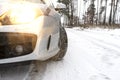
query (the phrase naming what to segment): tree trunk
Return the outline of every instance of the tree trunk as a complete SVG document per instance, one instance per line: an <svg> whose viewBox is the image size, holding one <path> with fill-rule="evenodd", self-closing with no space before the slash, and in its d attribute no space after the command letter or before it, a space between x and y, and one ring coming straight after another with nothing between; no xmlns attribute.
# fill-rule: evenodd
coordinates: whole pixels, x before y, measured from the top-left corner
<svg viewBox="0 0 120 80"><path fill-rule="evenodd" d="M93 25L94 21L94 17L95 13L94 15L95 11L93 11L94 16L93 14L92 16L91 19L92 17L91 22ZM91 0L92 3L90 4L93 4L95 7L94 1L96 0ZM94 8L94 7L93 6L93 8Z"/></svg>
<svg viewBox="0 0 120 80"><path fill-rule="evenodd" d="M97 0L97 14L96 18L97 16L96 20L96 24L98 24L99 16L99 9L98 11L99 7L99 0Z"/></svg>
<svg viewBox="0 0 120 80"><path fill-rule="evenodd" d="M107 5L107 0L105 0L105 10L103 23L105 26L106 22L106 17Z"/></svg>
<svg viewBox="0 0 120 80"><path fill-rule="evenodd" d="M115 20L116 14L118 8L118 4L119 0L117 0L116 3L115 9L113 13L113 24L115 24Z"/></svg>
<svg viewBox="0 0 120 80"><path fill-rule="evenodd" d="M71 10L70 14L71 12L70 19L70 26L73 26L73 12L74 8L72 0L71 1L70 6Z"/></svg>
<svg viewBox="0 0 120 80"><path fill-rule="evenodd" d="M101 25L101 17L102 17L100 12L99 15L99 22ZM100 7L101 9L102 5L103 0L101 0L100 3Z"/></svg>
<svg viewBox="0 0 120 80"><path fill-rule="evenodd" d="M112 14L113 12L112 17L112 24L114 24L114 20L113 17L115 14L114 15L115 9L115 1L117 0L113 0L113 9Z"/></svg>
<svg viewBox="0 0 120 80"><path fill-rule="evenodd" d="M111 0L111 6L109 19L109 23L111 26L112 22L112 17L113 5L113 0Z"/></svg>

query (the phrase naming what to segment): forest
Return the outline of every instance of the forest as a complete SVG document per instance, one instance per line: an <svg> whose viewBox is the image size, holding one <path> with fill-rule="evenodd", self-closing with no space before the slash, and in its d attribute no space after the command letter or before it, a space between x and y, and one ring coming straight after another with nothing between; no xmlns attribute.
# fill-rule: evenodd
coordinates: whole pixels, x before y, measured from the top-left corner
<svg viewBox="0 0 120 80"><path fill-rule="evenodd" d="M101 26L105 25L103 26L107 27L105 26L110 27L120 27L120 0L59 0L57 1L66 5L66 9L62 10L61 12L65 17L66 15L67 21L67 22L62 23L69 26L79 26L81 25L85 27L93 25Z"/></svg>

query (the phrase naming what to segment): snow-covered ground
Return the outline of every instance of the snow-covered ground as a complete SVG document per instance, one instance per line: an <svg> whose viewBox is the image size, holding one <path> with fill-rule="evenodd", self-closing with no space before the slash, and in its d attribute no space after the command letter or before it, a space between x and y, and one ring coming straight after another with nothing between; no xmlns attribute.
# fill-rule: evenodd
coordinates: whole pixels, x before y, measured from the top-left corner
<svg viewBox="0 0 120 80"><path fill-rule="evenodd" d="M51 61L45 62L33 62L34 67L33 68L32 72L29 75L29 76L28 80L120 80L120 75L119 77L120 71L120 36L119 32L120 30L113 30L91 29L87 29L83 30L79 29L71 29L67 28L66 30L68 35L69 44L68 45L68 50L66 55L64 58L64 60L56 62Z"/></svg>
<svg viewBox="0 0 120 80"><path fill-rule="evenodd" d="M28 66L24 68L26 69L21 69L24 67L18 67L16 71L18 74L14 74L16 73L11 71L13 70L7 69L11 72L6 71L8 76L4 76L7 77L3 79L1 76L1 70L3 69L0 69L0 80L20 80L13 76L20 75L17 77L22 79L21 80L120 80L120 38L120 30L118 29L114 30L102 29L86 29L82 30L78 28L70 29L71 28L66 28L66 29L68 36L68 50L66 54L66 55L62 61L56 61L58 62L52 61L48 61L44 62L34 61ZM21 76L25 77L23 78L19 77ZM4 74L6 73L3 70ZM12 77L9 76L12 75ZM23 70L25 71L21 71L22 70ZM28 69L29 67L29 71ZM23 74L21 73L23 72Z"/></svg>

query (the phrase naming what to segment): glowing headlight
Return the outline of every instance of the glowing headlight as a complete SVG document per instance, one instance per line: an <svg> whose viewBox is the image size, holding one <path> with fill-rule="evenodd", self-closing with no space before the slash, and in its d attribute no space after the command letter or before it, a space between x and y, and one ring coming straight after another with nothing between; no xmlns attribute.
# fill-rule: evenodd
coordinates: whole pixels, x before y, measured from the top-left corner
<svg viewBox="0 0 120 80"><path fill-rule="evenodd" d="M35 19L36 15L35 11L34 10L32 11L31 9L27 9L27 12L24 8L23 10L17 10L19 11L15 10L17 11L12 11L11 15L12 19L12 21L11 19L12 23L25 23L30 22Z"/></svg>
<svg viewBox="0 0 120 80"><path fill-rule="evenodd" d="M14 5L9 14L10 20L13 24L26 23L33 21L36 17L42 14L42 12L41 11L36 9L34 6L35 5L27 4L28 3L24 4L19 4L21 3Z"/></svg>
<svg viewBox="0 0 120 80"><path fill-rule="evenodd" d="M4 14L0 16L1 25L9 25L18 24L22 24L32 22L36 18L42 15L47 16L48 16L51 11L51 9L47 7L43 6L45 7L40 7L40 6L35 4L23 1L24 2L15 2L14 4L8 5L11 7L8 9L7 10Z"/></svg>

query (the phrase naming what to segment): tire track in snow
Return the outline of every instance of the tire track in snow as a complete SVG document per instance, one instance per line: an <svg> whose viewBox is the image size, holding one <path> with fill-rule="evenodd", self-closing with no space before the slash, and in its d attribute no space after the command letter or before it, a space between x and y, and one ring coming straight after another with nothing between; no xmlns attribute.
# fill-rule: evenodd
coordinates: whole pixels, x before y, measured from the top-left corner
<svg viewBox="0 0 120 80"><path fill-rule="evenodd" d="M87 32L87 34L84 30L81 34L83 37L84 35L84 39L85 37L89 42L90 40L92 44L93 43L95 45L104 49L104 51L107 51L107 53L102 55L101 58L101 60L105 63L109 65L115 65L117 59L118 60L120 60L120 47L118 43L118 45L110 43L106 42L108 41L101 40L101 37L100 39L98 38L94 38L96 37L92 35L96 35L100 36L96 33L97 34L90 33L92 32ZM109 53L108 54L108 52L109 52ZM113 60L114 60L114 61L113 62ZM118 62L119 61L117 61L117 62Z"/></svg>
<svg viewBox="0 0 120 80"><path fill-rule="evenodd" d="M50 61L33 61L31 67L29 74L30 75L28 75L26 80L42 80L44 76L44 74L46 70L47 67L47 63Z"/></svg>
<svg viewBox="0 0 120 80"><path fill-rule="evenodd" d="M91 35L90 34L90 33L85 34L87 33L83 33L83 36L84 34L86 38L89 38L87 39L92 41L91 42L98 46L100 46L102 48L106 49L107 51L111 51L116 52L111 54L115 54L120 57L120 48L119 44L113 44L104 40L96 38Z"/></svg>
<svg viewBox="0 0 120 80"><path fill-rule="evenodd" d="M96 40L112 46L120 48L120 45L117 44L120 42L119 39L120 39L120 35L117 34L113 34L113 33L108 33L104 31L104 32L100 32L100 31L94 31L94 30L86 30L86 29L81 32L81 34L86 35L89 37L97 40ZM117 37L114 38L114 35L116 35ZM77 32L78 30L76 30ZM96 35L98 35L98 37ZM80 32L80 29L79 32ZM97 34L95 35L95 34ZM112 39L112 41L111 40ZM113 42L111 43L111 42ZM103 39L104 38L104 39ZM114 40L114 41L113 40Z"/></svg>
<svg viewBox="0 0 120 80"><path fill-rule="evenodd" d="M109 32L108 34L107 33L100 33L99 32L98 33L93 31L86 31L86 30L83 32L83 35L85 35L87 36L93 40L93 39L97 41L104 43L105 44L108 45L112 47L114 46L114 48L117 48L119 52L120 51L119 48L120 48L120 45L118 45L119 41L118 39L116 40L116 39L113 39L114 36L110 36ZM112 43L111 43L111 39L112 39ZM99 37L95 36L98 35ZM115 41L113 42L113 40ZM119 39L120 39L120 36ZM107 35L106 35L107 34ZM109 34L109 35L108 34ZM113 44L114 43L114 44Z"/></svg>
<svg viewBox="0 0 120 80"><path fill-rule="evenodd" d="M29 72L30 64L32 62L21 62L23 63L19 63L5 64L0 64L0 80L26 80L27 76Z"/></svg>
<svg viewBox="0 0 120 80"><path fill-rule="evenodd" d="M82 48L85 49L86 49L86 54L85 52L86 58L88 61L89 62L93 65L94 65L94 66L100 73L101 74L102 72L102 75L92 75L90 78L90 80L93 80L91 79L96 80L119 80L119 77L116 78L115 75L117 73L119 73L119 71L117 71L115 67L119 67L119 62L120 58L119 54L120 54L119 50L120 51L118 46L120 45L118 44L117 46L115 43L115 47L114 45L113 47L114 43L112 44L110 43L106 43L106 41L102 42L101 38L100 41L98 37L96 40L96 38L91 36L90 37L91 33L87 33L84 31L77 31L71 30L73 33L74 34L80 38L84 39L86 43L85 42L84 44L86 45L86 48ZM98 49L100 48L100 50L95 51L96 52L92 52L94 53L90 55L89 52L92 48ZM93 58L93 60L91 55L96 55L94 54L98 53L97 51L100 51L98 52L103 54L98 54L100 55L97 54L95 57L97 57L97 58ZM95 35L99 37L100 36L96 33ZM111 77L108 76L113 76L113 75L115 76L111 78ZM89 47L88 47L89 46L91 46L91 48ZM92 44L89 44L90 42ZM88 45L87 47L87 45L85 44L88 44ZM97 56L98 55L99 56L98 58ZM105 66L106 63L107 66ZM103 64L104 62L105 64ZM112 37L111 38L112 40ZM100 60L102 61L99 61Z"/></svg>
<svg viewBox="0 0 120 80"><path fill-rule="evenodd" d="M106 75L106 73L104 73L101 71L101 69L97 68L101 66L97 66L93 64L96 64L96 63L93 62L93 63L91 63L92 61L91 61L92 56L89 54L89 50L85 50L85 49L87 49L87 48L85 48L85 46L84 45L81 45L82 46L80 50L83 49L86 52L81 55L82 57L84 57L84 58L89 63L89 65L91 65L96 70L96 74L94 75L91 74L91 76L89 76L89 80L111 80L111 78ZM84 37L84 35L81 34L81 32L79 31L80 34L76 33L77 32L71 29L68 29L69 33L74 34L74 36L76 36L79 41L79 38L82 38L80 40L84 40L84 42L90 42L90 41L86 40L86 38ZM85 43L86 45L87 43ZM97 64L99 64L98 62ZM72 33L71 32L72 32ZM82 41L81 42L82 42ZM84 44L84 43L83 43ZM86 46L87 47L87 46Z"/></svg>
<svg viewBox="0 0 120 80"><path fill-rule="evenodd" d="M117 56L120 56L120 50L119 49L120 49L120 47L118 43L119 43L119 40L115 41L118 42L117 44L115 44L108 42L109 40L106 41L106 40L99 38L98 37L96 38L96 36L93 35L98 35L98 36L102 34L99 34L99 35L97 33L96 34L92 33L92 31L90 32L83 31L81 32L80 31L76 33L76 32L75 33L76 35L80 34L82 36L87 39L88 41L90 41L99 47L106 49L107 51L112 51L115 52L115 53ZM110 39L112 39L112 37ZM78 33L78 34L77 34ZM107 36L106 36L107 37Z"/></svg>
<svg viewBox="0 0 120 80"><path fill-rule="evenodd" d="M104 53L101 57L101 60L105 63L112 66L113 64L114 66L114 64L117 59L119 60L120 58L120 50L119 52L118 48L112 47L111 49L111 46L107 44L107 45L102 42L94 40L90 40L90 37L89 40L90 41L95 45L104 49L104 51L110 52L105 54ZM111 60L116 60L114 61Z"/></svg>
<svg viewBox="0 0 120 80"><path fill-rule="evenodd" d="M86 38L84 39L89 40L87 41L95 44L93 45L97 45L95 46L108 50L106 51L111 51L116 52L114 53L118 56L120 56L120 48L119 44L113 44L106 41L102 40L98 38L96 38L89 34L92 34L90 33L91 32L87 33L84 31L77 31L79 32L74 31L74 34L79 35L83 37L81 38ZM98 34L93 34L96 35ZM80 36L78 36L78 37L79 37Z"/></svg>
<svg viewBox="0 0 120 80"><path fill-rule="evenodd" d="M94 48L97 49L97 48L102 48L101 46L98 46L99 45L93 44L93 41L91 41L90 39L88 39L88 37L86 37L86 35L83 35L83 33L82 33L83 31L81 32L81 31L76 32L75 30L69 29L70 32L72 32L72 34L74 34L78 40L79 40L79 39L84 41L79 41L81 43L82 42L82 44L79 45L83 47L80 48L80 50L84 50L85 51L85 54L83 54L82 56L87 59L86 59L89 63L91 63L94 68L96 68L98 70L99 70L98 67L101 67L99 66L100 64L99 64L99 61L96 61L94 59L97 59L93 57L97 57L98 54L96 53L99 52L99 50L96 50L94 51ZM91 53L95 53L95 54L91 54ZM93 55L96 55L96 56L93 56ZM91 58L93 58L91 59ZM96 64L96 63L98 63ZM91 63L92 62L92 63ZM93 65L94 65L94 66ZM97 67L96 67L97 66Z"/></svg>
<svg viewBox="0 0 120 80"><path fill-rule="evenodd" d="M119 38L120 40L120 34L119 34L117 29L117 33L113 28L112 30L108 29L104 30L100 29L102 30L96 30L90 29L92 30L86 29L83 31L88 32L94 34L102 35L106 35L111 36L117 38ZM108 31L112 31L112 33L110 32Z"/></svg>

